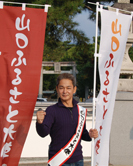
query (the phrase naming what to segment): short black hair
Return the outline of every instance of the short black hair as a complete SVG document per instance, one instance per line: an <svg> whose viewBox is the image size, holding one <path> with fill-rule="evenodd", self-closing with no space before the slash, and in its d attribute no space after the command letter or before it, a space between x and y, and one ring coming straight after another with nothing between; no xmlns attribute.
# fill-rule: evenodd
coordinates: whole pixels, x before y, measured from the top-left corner
<svg viewBox="0 0 133 166"><path fill-rule="evenodd" d="M56 86L58 86L60 81L63 79L67 79L71 80L74 87L76 86L76 81L75 77L71 74L67 73L62 73L64 74L61 74L58 76Z"/></svg>

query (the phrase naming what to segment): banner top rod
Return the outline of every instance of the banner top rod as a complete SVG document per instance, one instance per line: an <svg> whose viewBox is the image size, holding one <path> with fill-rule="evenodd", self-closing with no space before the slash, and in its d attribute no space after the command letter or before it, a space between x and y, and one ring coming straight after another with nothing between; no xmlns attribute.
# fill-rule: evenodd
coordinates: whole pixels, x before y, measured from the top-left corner
<svg viewBox="0 0 133 166"><path fill-rule="evenodd" d="M91 2L86 2L90 4L102 6L108 8L109 7L113 9L117 9L115 10L119 9L121 11L131 14L133 13L132 11L123 10L123 9L116 8L109 6L104 5Z"/></svg>
<svg viewBox="0 0 133 166"><path fill-rule="evenodd" d="M50 8L51 6L52 5L44 4L46 5L36 4L26 3L14 2L4 1L0 1L0 2L10 4L18 4L23 5L24 3L26 7L26 5L37 6L41 6L39 7L43 6L41 7L46 7L47 10L49 6Z"/></svg>

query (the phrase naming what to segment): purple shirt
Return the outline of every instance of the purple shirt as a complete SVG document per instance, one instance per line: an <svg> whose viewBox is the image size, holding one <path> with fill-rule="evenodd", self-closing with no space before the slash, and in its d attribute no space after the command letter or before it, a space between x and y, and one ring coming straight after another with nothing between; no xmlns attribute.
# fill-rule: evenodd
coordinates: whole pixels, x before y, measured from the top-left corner
<svg viewBox="0 0 133 166"><path fill-rule="evenodd" d="M46 137L49 133L51 137L51 141L49 151L49 159L53 156L62 148L66 145L75 133L76 131L78 120L78 114L77 101L73 99L73 108L71 113L70 109L63 105L60 99L59 100L57 104L50 106L46 109L46 115L42 124L40 124L36 122L36 129L38 134L42 137ZM72 156L65 162L68 163L73 163L83 159L82 152L81 140L80 140ZM85 140L86 141L91 141L91 139L86 129L86 125L85 124L81 139Z"/></svg>

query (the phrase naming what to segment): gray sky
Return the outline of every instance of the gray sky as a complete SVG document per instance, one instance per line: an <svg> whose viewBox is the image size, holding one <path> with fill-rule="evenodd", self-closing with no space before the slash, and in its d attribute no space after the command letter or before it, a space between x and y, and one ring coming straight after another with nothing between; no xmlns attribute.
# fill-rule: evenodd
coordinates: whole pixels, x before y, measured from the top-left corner
<svg viewBox="0 0 133 166"><path fill-rule="evenodd" d="M89 13L86 9L86 11L82 11L82 13L78 14L74 17L74 22L75 20L78 24L79 22L79 26L77 26L78 29L83 31L88 38L89 38L91 43L93 42L93 39L92 39L95 35L96 27L96 23L95 21L91 21L89 18ZM113 4L111 3L105 3L105 5L110 6ZM98 32L99 34L99 31Z"/></svg>
<svg viewBox="0 0 133 166"><path fill-rule="evenodd" d="M74 21L80 24L78 25L80 26L77 26L78 29L84 32L87 37L89 38L91 43L92 43L93 40L92 37L95 36L95 31L96 27L95 29L96 26L95 21L91 21L88 17L89 17L89 12L87 11L82 11L82 13L81 14L77 14L74 18Z"/></svg>

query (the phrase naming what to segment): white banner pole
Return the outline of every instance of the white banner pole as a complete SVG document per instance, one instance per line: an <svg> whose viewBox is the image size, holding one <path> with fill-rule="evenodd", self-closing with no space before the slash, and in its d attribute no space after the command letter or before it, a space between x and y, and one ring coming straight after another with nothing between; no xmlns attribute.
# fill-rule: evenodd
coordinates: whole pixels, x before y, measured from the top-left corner
<svg viewBox="0 0 133 166"><path fill-rule="evenodd" d="M96 103L95 102L96 98L95 94L96 96L96 72L97 66L96 68L97 64L97 43L98 29L98 10L99 2L97 2L96 5L96 26L95 41L95 47L94 62L94 75L93 90L93 112L92 123L92 127L94 130L94 125L95 111ZM94 138L92 138L91 151L91 166L94 166Z"/></svg>

